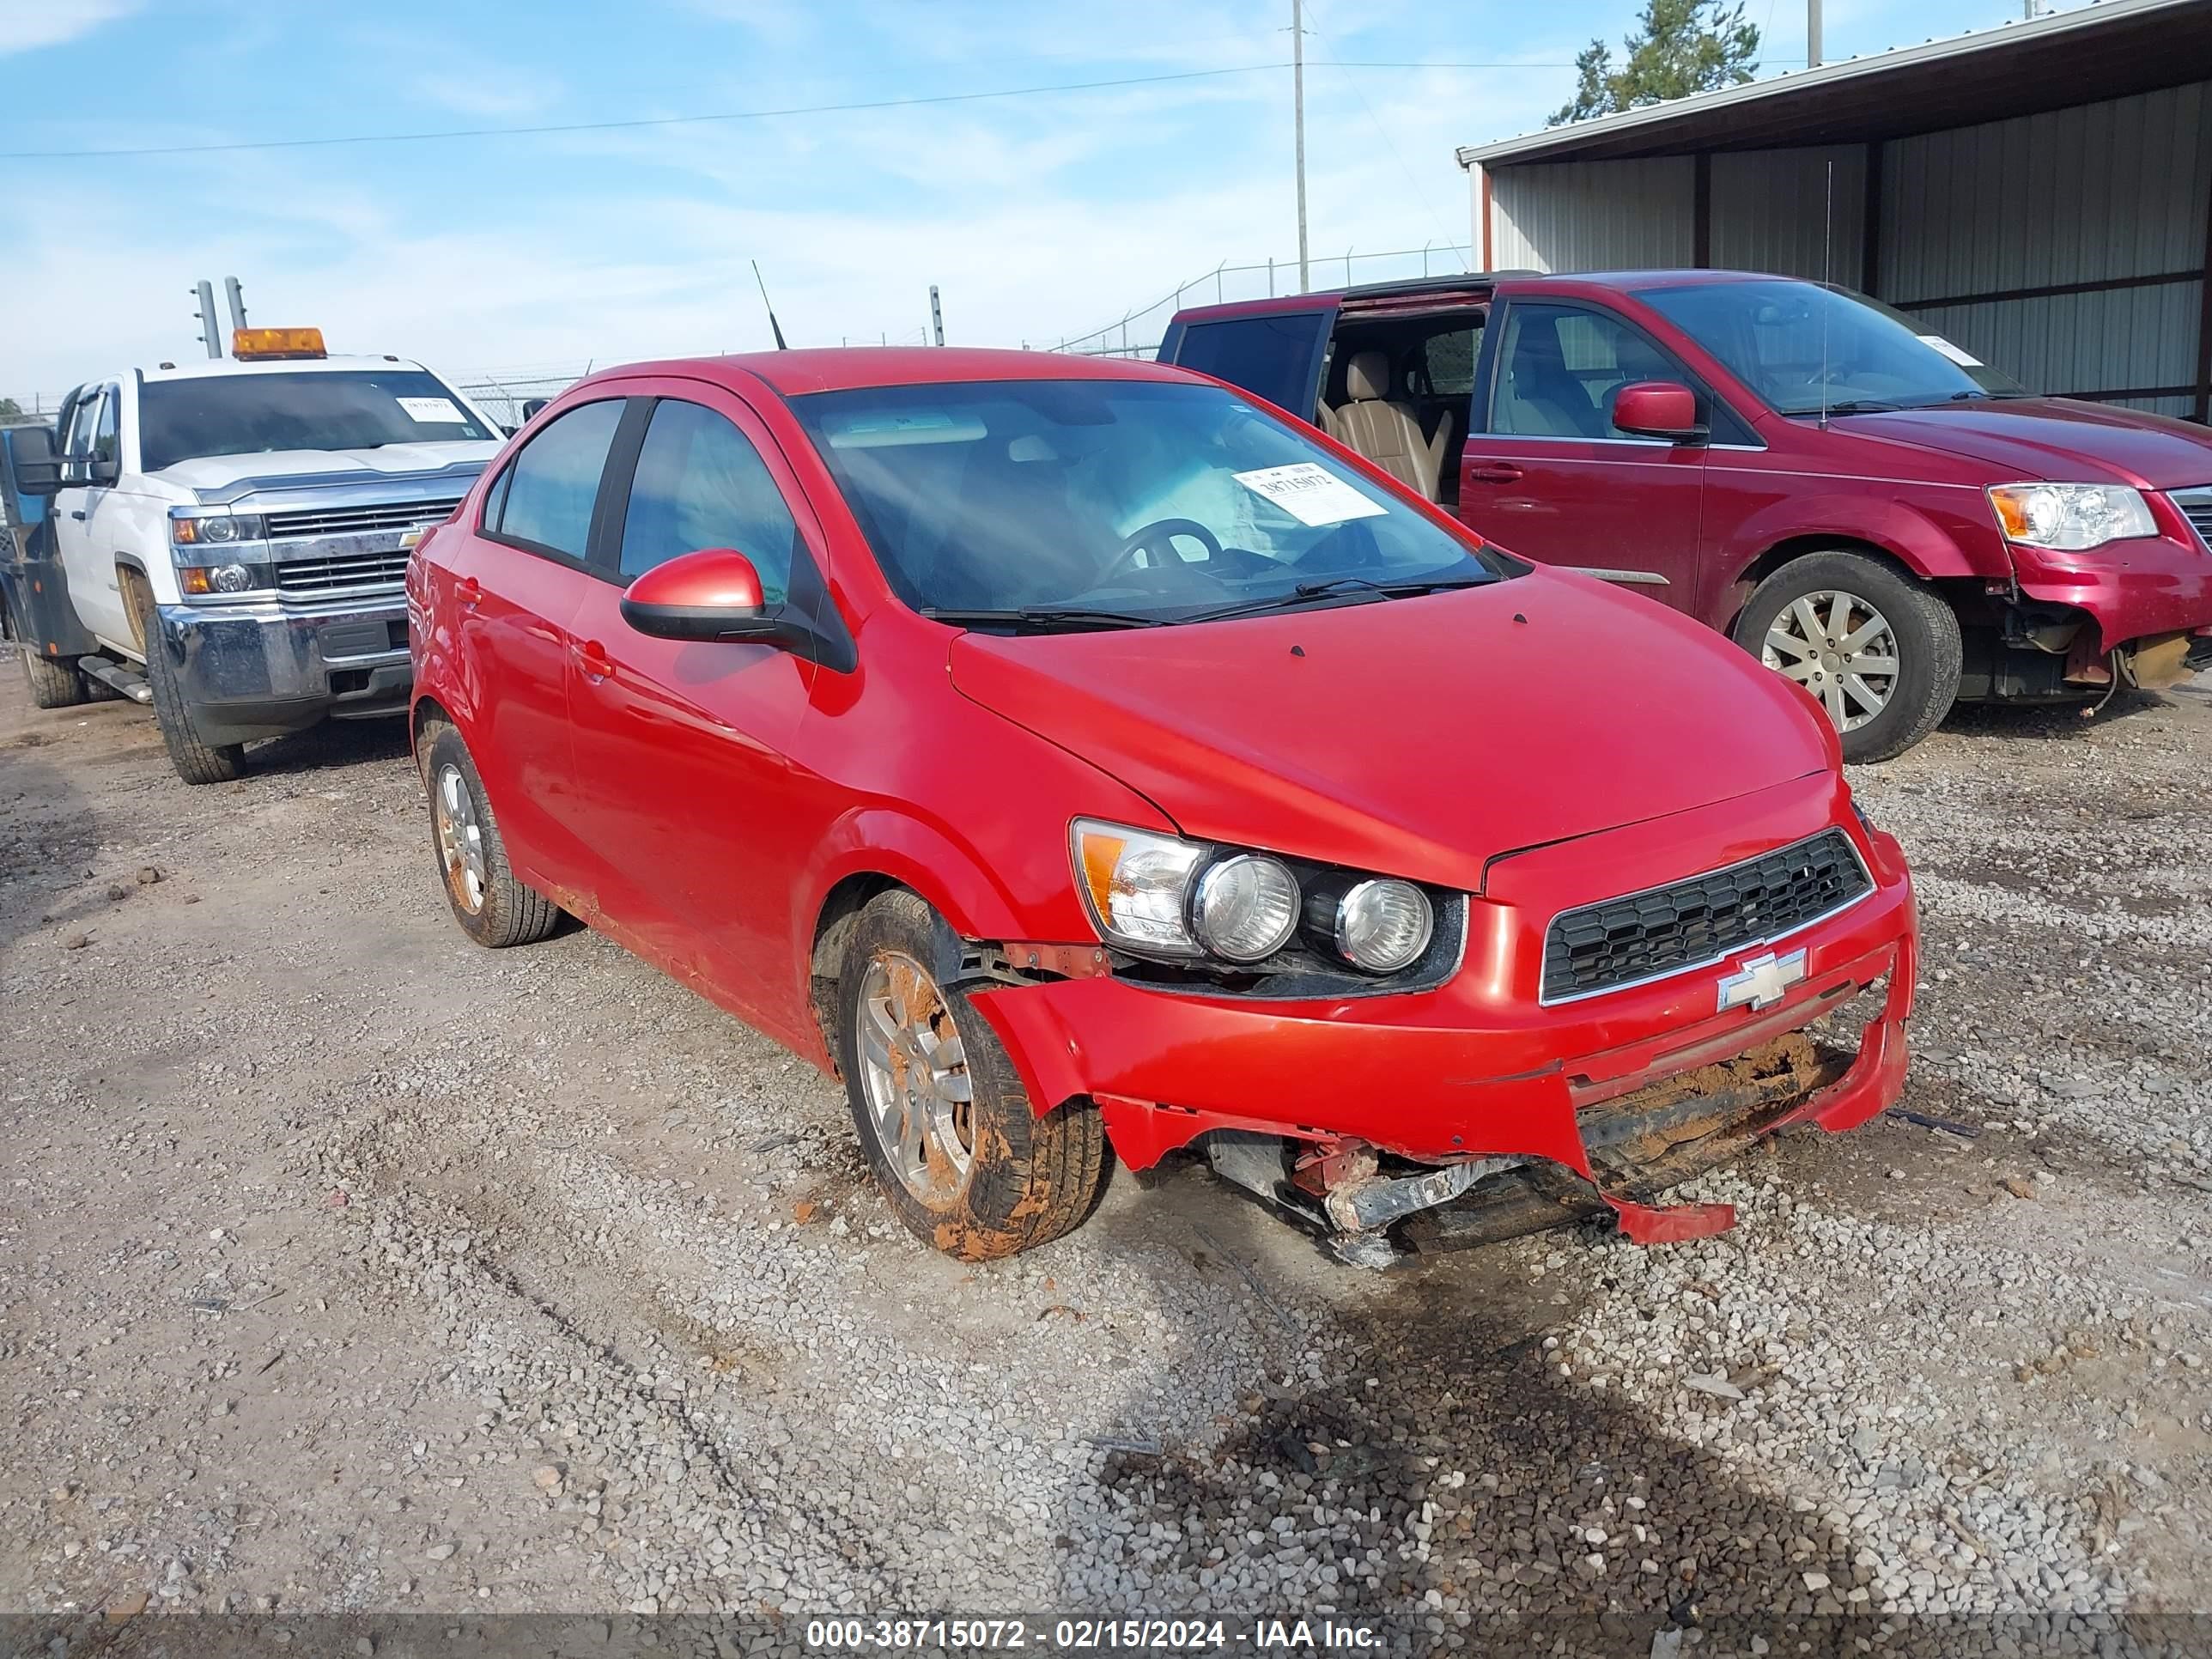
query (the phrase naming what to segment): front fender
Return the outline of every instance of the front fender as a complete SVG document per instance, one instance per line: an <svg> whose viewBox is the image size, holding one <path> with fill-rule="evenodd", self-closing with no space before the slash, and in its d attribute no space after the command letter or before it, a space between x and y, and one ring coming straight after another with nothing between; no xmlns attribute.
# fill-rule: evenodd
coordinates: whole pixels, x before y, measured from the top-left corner
<svg viewBox="0 0 2212 1659"><path fill-rule="evenodd" d="M1923 580L1954 578L2010 579L2012 562L1979 490L1906 485L1887 485L1899 494L1885 496L1836 490L1771 501L1743 524L1735 539L1736 562L1729 577L1738 585L1748 585L1756 562L1785 543L1814 540L1869 544L1888 554Z"/></svg>

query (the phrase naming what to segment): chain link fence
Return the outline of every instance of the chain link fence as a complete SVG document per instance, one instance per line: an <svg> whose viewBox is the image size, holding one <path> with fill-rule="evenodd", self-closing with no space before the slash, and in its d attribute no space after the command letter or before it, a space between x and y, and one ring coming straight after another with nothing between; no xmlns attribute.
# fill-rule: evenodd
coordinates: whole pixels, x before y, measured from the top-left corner
<svg viewBox="0 0 2212 1659"><path fill-rule="evenodd" d="M1297 260L1270 259L1262 264L1231 265L1226 263L1182 283L1170 294L1095 331L1047 343L1048 349L1081 355L1149 358L1156 353L1168 321L1184 307L1271 297L1299 292ZM1352 249L1309 258L1310 286L1315 289L1459 273L1470 269L1468 246L1433 242L1420 248L1361 252Z"/></svg>

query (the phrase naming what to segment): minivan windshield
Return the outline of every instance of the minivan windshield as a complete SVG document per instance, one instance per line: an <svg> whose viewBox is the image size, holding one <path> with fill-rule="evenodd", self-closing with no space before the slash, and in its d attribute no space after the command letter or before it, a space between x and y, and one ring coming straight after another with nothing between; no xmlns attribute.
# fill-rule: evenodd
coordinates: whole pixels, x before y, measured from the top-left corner
<svg viewBox="0 0 2212 1659"><path fill-rule="evenodd" d="M836 477L895 590L922 613L974 626L1077 628L1172 623L1340 599L1395 597L1495 580L1506 570L1280 420L1218 386L1073 379L907 386L815 393L791 404Z"/></svg>
<svg viewBox="0 0 2212 1659"><path fill-rule="evenodd" d="M1850 290L1778 278L1656 287L1636 290L1638 298L1697 341L1763 399L1784 416L1871 412L2027 395L2021 385L1905 314Z"/></svg>
<svg viewBox="0 0 2212 1659"><path fill-rule="evenodd" d="M139 391L141 468L150 472L190 459L300 450L370 448L398 443L491 439L498 435L436 378L425 371L394 367L387 370L334 370L232 374L144 382Z"/></svg>

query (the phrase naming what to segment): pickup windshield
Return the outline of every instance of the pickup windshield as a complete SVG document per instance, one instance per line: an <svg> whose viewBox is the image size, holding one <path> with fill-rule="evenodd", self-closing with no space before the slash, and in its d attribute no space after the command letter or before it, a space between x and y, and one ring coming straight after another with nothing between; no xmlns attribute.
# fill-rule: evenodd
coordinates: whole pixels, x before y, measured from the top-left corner
<svg viewBox="0 0 2212 1659"><path fill-rule="evenodd" d="M793 398L793 407L840 484L891 585L915 609L958 624L1022 631L1172 623L1312 604L1378 601L1496 580L1506 570L1296 430L1220 386L1078 380L908 386L818 393Z"/></svg>
<svg viewBox="0 0 2212 1659"><path fill-rule="evenodd" d="M395 443L490 439L497 435L434 376L424 371L398 369L255 373L148 381L140 388L141 467L149 472L191 459L287 451L371 448Z"/></svg>
<svg viewBox="0 0 2212 1659"><path fill-rule="evenodd" d="M2020 385L1906 315L1852 291L1784 279L1687 284L1639 289L1637 296L1697 341L1762 398L1784 416L1869 412L2027 395Z"/></svg>

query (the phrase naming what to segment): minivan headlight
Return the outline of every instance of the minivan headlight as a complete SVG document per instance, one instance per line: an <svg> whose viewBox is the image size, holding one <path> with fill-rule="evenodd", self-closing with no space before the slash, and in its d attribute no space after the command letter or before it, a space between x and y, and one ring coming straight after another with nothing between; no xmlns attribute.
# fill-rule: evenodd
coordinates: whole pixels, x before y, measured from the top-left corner
<svg viewBox="0 0 2212 1659"><path fill-rule="evenodd" d="M2080 483L2022 483L1990 487L1987 494L2007 540L2024 545L2059 551L2087 550L2118 540L2155 536L2158 529L2142 493L2130 487Z"/></svg>

